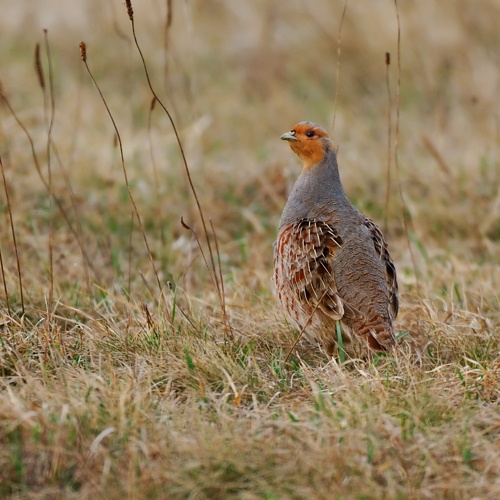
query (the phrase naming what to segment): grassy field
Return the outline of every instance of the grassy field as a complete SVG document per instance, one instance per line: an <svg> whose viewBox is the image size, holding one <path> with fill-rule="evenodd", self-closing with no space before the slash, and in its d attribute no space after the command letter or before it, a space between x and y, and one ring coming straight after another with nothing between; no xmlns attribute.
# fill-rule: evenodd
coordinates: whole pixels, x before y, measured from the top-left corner
<svg viewBox="0 0 500 500"><path fill-rule="evenodd" d="M500 105L500 3L496 0L478 2L399 1L400 63L398 67L398 18L394 2L365 0L345 1L171 1L135 0L135 30L154 90L176 125L205 222L204 228L171 121L150 90L124 4L116 1L0 0L0 151L3 175L0 188L0 498L308 498L491 499L500 497L500 271ZM325 126L338 146L342 182L352 202L384 229L398 272L401 296L398 348L370 361L329 359L319 347L301 341L286 360L298 332L275 301L272 282L272 247L281 211L301 166L279 135L306 118ZM87 62L116 124L117 131L80 56L79 41L87 43ZM39 43L38 72L32 54Z"/></svg>

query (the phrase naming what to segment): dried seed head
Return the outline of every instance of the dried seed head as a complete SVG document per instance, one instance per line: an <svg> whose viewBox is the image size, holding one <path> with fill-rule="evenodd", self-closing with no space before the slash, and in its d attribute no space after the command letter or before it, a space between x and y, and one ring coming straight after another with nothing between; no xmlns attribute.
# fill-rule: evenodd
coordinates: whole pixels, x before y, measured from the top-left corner
<svg viewBox="0 0 500 500"><path fill-rule="evenodd" d="M134 19L134 15L132 6L131 1L132 0L126 0L126 2L127 12L130 20L133 21Z"/></svg>
<svg viewBox="0 0 500 500"><path fill-rule="evenodd" d="M86 43L82 41L79 43L80 53L81 57L83 62L86 62L87 58L86 49Z"/></svg>
<svg viewBox="0 0 500 500"><path fill-rule="evenodd" d="M172 5L172 0L167 0L167 10L166 27L167 31L169 29L172 23L173 12Z"/></svg>
<svg viewBox="0 0 500 500"><path fill-rule="evenodd" d="M40 87L44 90L45 88L45 81L41 63L40 52L40 44L36 42L34 58L35 69L38 79Z"/></svg>
<svg viewBox="0 0 500 500"><path fill-rule="evenodd" d="M390 64L390 54L391 53L387 52L385 54L385 62L388 67Z"/></svg>

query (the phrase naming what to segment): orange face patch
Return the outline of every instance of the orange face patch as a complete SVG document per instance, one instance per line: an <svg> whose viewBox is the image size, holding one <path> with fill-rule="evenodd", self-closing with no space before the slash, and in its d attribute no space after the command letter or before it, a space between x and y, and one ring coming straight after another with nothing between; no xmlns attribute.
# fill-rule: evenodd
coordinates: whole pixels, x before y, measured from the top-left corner
<svg viewBox="0 0 500 500"><path fill-rule="evenodd" d="M308 122L300 122L292 128L290 133L294 136L296 140L290 140L290 146L292 151L300 157L304 162L304 169L308 169L321 162L324 158L326 150L327 141L331 142L326 132L318 126Z"/></svg>

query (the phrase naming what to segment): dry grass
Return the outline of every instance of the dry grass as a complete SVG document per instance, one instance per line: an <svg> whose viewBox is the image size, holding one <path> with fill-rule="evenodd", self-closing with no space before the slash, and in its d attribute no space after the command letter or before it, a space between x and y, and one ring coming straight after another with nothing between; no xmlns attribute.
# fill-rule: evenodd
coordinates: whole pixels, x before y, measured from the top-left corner
<svg viewBox="0 0 500 500"><path fill-rule="evenodd" d="M217 234L229 328L222 312L219 294L192 233L181 226L181 217L195 230L208 257L201 223L169 120L157 103L151 111L151 97L123 4L93 0L62 6L59 1L21 2L2 5L0 51L2 92L32 139L40 170L38 174L27 137L4 102L0 106L0 147L17 246L13 244L7 200L2 186L0 244L7 296L0 287L0 496L20 498L359 498L495 498L500 496L499 211L500 80L498 55L500 10L496 0L483 0L480 10L473 2L400 2L401 60L399 171L405 207L401 206L394 160L397 77L397 24L393 2L350 1L342 27L337 108L334 133L345 187L355 205L383 225L387 215L387 234L399 274L402 304L398 327L403 335L395 352L367 363L330 360L316 347L301 342L287 364L283 361L297 334L274 300L271 282L272 244L284 200L300 168L278 136L298 120L309 119L331 127L335 102L339 23L345 2L258 1L174 2L172 24L167 30L166 2L147 0L134 2L136 29L155 90L175 118L207 223L211 220ZM118 126L130 189L145 231L142 235L125 183L115 130L77 52L80 39L88 43L88 63ZM385 52L392 53L389 77L392 104L391 183L386 211L388 111ZM47 28L53 75L54 120L52 130L49 67L42 28ZM33 67L33 52L38 41L45 82L43 93ZM403 212L407 216L414 267L403 225ZM160 292L143 236L148 242L161 286ZM24 296L21 301L15 248L19 257Z"/></svg>

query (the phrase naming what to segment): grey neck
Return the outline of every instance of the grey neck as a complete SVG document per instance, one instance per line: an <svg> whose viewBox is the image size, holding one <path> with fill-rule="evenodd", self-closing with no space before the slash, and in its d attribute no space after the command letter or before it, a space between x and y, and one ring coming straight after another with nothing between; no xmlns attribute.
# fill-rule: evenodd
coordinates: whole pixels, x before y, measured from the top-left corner
<svg viewBox="0 0 500 500"><path fill-rule="evenodd" d="M324 158L322 162L307 170L303 171L297 180L293 188L283 212L280 222L280 227L284 226L303 218L318 218L327 211L346 210L353 210L352 206L346 197L341 183L338 168L335 151L327 150Z"/></svg>

